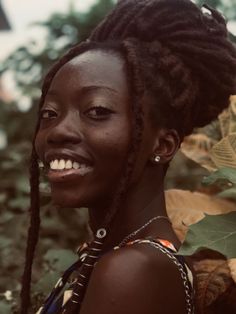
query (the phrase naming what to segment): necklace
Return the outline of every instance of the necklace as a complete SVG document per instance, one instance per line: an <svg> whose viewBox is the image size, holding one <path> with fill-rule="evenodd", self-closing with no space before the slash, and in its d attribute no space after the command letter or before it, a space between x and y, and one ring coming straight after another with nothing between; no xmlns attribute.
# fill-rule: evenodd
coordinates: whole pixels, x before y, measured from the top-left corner
<svg viewBox="0 0 236 314"><path fill-rule="evenodd" d="M134 231L128 235L122 240L118 246L119 247L121 247L126 244L130 240L144 229L154 221L158 219L165 219L169 221L170 222L169 218L166 216L156 216L152 218L138 229Z"/></svg>

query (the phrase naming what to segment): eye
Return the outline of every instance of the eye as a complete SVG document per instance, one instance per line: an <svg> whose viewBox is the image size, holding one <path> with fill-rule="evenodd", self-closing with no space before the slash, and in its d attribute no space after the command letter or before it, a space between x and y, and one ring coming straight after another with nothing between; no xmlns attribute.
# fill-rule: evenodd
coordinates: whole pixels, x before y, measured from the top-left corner
<svg viewBox="0 0 236 314"><path fill-rule="evenodd" d="M101 106L95 106L90 108L84 112L85 115L92 119L98 120L102 120L107 118L112 114L115 112L105 107Z"/></svg>
<svg viewBox="0 0 236 314"><path fill-rule="evenodd" d="M57 117L57 113L55 111L47 109L42 109L40 112L40 119L52 119Z"/></svg>

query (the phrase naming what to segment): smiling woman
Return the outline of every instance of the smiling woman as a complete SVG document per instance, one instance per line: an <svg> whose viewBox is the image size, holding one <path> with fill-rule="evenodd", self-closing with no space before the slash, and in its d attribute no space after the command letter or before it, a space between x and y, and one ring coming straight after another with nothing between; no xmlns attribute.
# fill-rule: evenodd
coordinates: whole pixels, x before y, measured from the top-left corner
<svg viewBox="0 0 236 314"><path fill-rule="evenodd" d="M38 121L32 153L31 180L31 217L22 292L22 314L28 312L31 269L39 228L39 176L38 159L43 162L52 190L52 199L58 206L75 207L88 207L91 229L95 239L81 246L79 253L79 260L66 271L37 313L124 314L173 314L194 313L194 288L191 267L183 257L175 254L180 244L167 216L165 203L163 183L169 163L177 151L184 136L190 134L194 128L207 124L219 114L229 104L229 96L236 92L236 51L228 39L224 18L216 11L209 8L200 9L189 0L121 0L114 9L94 31L88 40L75 47L56 63L44 80Z"/></svg>
<svg viewBox="0 0 236 314"><path fill-rule="evenodd" d="M35 145L37 154L48 168L47 174L52 188L52 198L56 204L74 207L92 207L95 211L95 207L107 208L109 202L117 188L113 178L118 178L125 165L130 139L130 123L127 79L123 70L124 63L121 57L97 50L93 50L80 55L64 65L57 73L53 80L45 99L41 112L40 125L36 138Z"/></svg>

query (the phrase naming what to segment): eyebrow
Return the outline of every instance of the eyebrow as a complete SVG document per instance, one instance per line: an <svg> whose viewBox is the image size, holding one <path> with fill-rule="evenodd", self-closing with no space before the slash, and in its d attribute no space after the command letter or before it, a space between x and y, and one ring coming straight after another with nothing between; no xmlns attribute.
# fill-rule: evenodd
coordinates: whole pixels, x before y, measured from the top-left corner
<svg viewBox="0 0 236 314"><path fill-rule="evenodd" d="M83 96L85 94L95 90L105 90L110 92L118 94L116 93L118 92L114 89L110 87L106 86L101 86L92 85L88 86L85 86L78 90L78 96ZM49 90L47 94L49 96L57 96L57 94L58 94L56 90Z"/></svg>

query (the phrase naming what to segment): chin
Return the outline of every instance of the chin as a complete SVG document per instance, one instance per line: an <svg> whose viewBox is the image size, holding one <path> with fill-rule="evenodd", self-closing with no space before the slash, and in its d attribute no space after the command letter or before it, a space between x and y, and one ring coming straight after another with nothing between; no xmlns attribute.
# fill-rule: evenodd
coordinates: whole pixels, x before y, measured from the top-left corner
<svg viewBox="0 0 236 314"><path fill-rule="evenodd" d="M74 191L64 190L58 191L57 189L52 188L51 193L51 197L52 203L58 207L63 208L94 208L109 208L111 204L113 198L109 198L106 193L106 196L102 198L101 194L97 195L87 195L89 194L83 195L83 194L78 192L76 193L72 192Z"/></svg>
<svg viewBox="0 0 236 314"><path fill-rule="evenodd" d="M77 199L76 200L72 199L69 200L61 197L56 196L56 197L52 195L51 200L52 200L52 204L60 208L74 208L89 207L86 204L86 202L83 202Z"/></svg>
<svg viewBox="0 0 236 314"><path fill-rule="evenodd" d="M86 207L85 204L84 200L83 200L78 193L71 193L70 191L62 190L58 191L58 189L54 189L52 186L51 193L51 199L53 204L59 207L70 208L75 208Z"/></svg>

